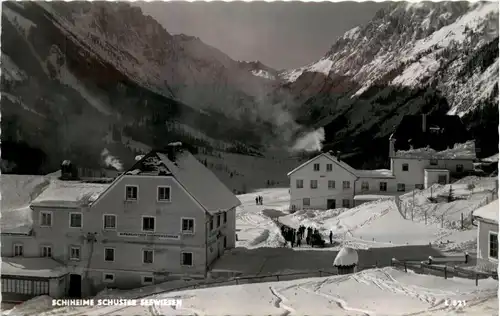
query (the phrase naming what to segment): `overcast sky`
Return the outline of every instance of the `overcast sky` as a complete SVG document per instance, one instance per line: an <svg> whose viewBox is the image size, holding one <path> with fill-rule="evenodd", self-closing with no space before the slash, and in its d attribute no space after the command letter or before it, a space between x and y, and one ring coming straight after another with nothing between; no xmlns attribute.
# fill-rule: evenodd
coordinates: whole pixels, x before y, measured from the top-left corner
<svg viewBox="0 0 500 316"><path fill-rule="evenodd" d="M295 2L291 3L277 2L266 3L224 2L135 2L134 4L140 6L145 14L151 15L163 25L170 34L182 33L198 37L204 42L217 48L237 60L259 60L265 64L276 69L288 69L303 66L322 57L338 37L351 28L367 23L374 15L376 11L387 4L374 2L312 3Z"/></svg>

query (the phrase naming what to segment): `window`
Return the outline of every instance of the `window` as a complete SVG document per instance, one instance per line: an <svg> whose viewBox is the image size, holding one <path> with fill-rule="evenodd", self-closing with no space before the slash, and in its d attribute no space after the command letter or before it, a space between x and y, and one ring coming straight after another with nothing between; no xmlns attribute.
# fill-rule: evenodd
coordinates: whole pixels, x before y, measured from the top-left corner
<svg viewBox="0 0 500 316"><path fill-rule="evenodd" d="M224 212L223 215L223 222L226 223L227 223L227 212Z"/></svg>
<svg viewBox="0 0 500 316"><path fill-rule="evenodd" d="M217 227L220 227L221 225L221 214L217 214Z"/></svg>
<svg viewBox="0 0 500 316"><path fill-rule="evenodd" d="M117 228L116 221L117 218L116 215L108 214L104 214L103 217L103 228L106 230L113 230Z"/></svg>
<svg viewBox="0 0 500 316"><path fill-rule="evenodd" d="M126 200L137 200L138 198L138 187L136 186L126 186Z"/></svg>
<svg viewBox="0 0 500 316"><path fill-rule="evenodd" d="M301 179L297 179L296 182L296 188L303 188L303 180Z"/></svg>
<svg viewBox="0 0 500 316"><path fill-rule="evenodd" d="M69 251L69 259L73 261L79 261L81 257L81 248L77 246L70 246Z"/></svg>
<svg viewBox="0 0 500 316"><path fill-rule="evenodd" d="M193 234L194 232L194 219L186 218L182 218L182 233L189 233ZM220 224L220 214L218 217L218 221Z"/></svg>
<svg viewBox="0 0 500 316"><path fill-rule="evenodd" d="M103 281L106 283L111 283L115 281L115 275L112 273L104 273L103 276Z"/></svg>
<svg viewBox="0 0 500 316"><path fill-rule="evenodd" d="M498 234L494 232L490 232L489 235L489 258L496 259L498 259Z"/></svg>
<svg viewBox="0 0 500 316"><path fill-rule="evenodd" d="M154 260L154 251L152 250L143 250L143 263L150 264L152 264Z"/></svg>
<svg viewBox="0 0 500 316"><path fill-rule="evenodd" d="M333 169L332 164L327 164L326 167L327 172L331 172Z"/></svg>
<svg viewBox="0 0 500 316"><path fill-rule="evenodd" d="M456 172L463 172L464 168L465 167L461 164L457 164L456 167Z"/></svg>
<svg viewBox="0 0 500 316"><path fill-rule="evenodd" d="M24 251L23 244L14 244L13 247L13 255L16 256L23 256Z"/></svg>
<svg viewBox="0 0 500 316"><path fill-rule="evenodd" d="M328 180L328 189L335 189L335 181L331 180Z"/></svg>
<svg viewBox="0 0 500 316"><path fill-rule="evenodd" d="M310 180L310 188L313 189L317 189L318 187L318 181L316 180Z"/></svg>
<svg viewBox="0 0 500 316"><path fill-rule="evenodd" d="M398 183L397 186L397 191L400 192L405 192L405 184L403 183Z"/></svg>
<svg viewBox="0 0 500 316"><path fill-rule="evenodd" d="M154 232L155 230L155 217L147 216L143 216L142 221L142 230L145 231L150 231Z"/></svg>
<svg viewBox="0 0 500 316"><path fill-rule="evenodd" d="M216 219L212 218L211 217L210 224L210 230L211 232L214 228L214 220Z"/></svg>
<svg viewBox="0 0 500 316"><path fill-rule="evenodd" d="M402 164L402 171L409 171L409 165L407 163L403 163L405 164Z"/></svg>
<svg viewBox="0 0 500 316"><path fill-rule="evenodd" d="M379 185L379 190L382 192L386 192L387 190L387 182L380 182Z"/></svg>
<svg viewBox="0 0 500 316"><path fill-rule="evenodd" d="M343 181L343 189L345 190L350 189L350 181Z"/></svg>
<svg viewBox="0 0 500 316"><path fill-rule="evenodd" d="M70 224L69 222L70 228L82 228L82 213L70 213Z"/></svg>
<svg viewBox="0 0 500 316"><path fill-rule="evenodd" d="M150 285L154 283L154 277L152 276L142 276L142 285Z"/></svg>
<svg viewBox="0 0 500 316"><path fill-rule="evenodd" d="M51 227L52 225L52 212L41 212L40 215L40 226L45 227Z"/></svg>
<svg viewBox="0 0 500 316"><path fill-rule="evenodd" d="M303 198L303 206L310 206L310 198Z"/></svg>
<svg viewBox="0 0 500 316"><path fill-rule="evenodd" d="M348 199L344 199L343 198L342 203L343 208L349 208L350 206L350 200Z"/></svg>
<svg viewBox="0 0 500 316"><path fill-rule="evenodd" d="M114 262L115 260L115 249L113 248L104 248L104 261L109 262Z"/></svg>
<svg viewBox="0 0 500 316"><path fill-rule="evenodd" d="M422 184L415 184L415 189L422 190L424 189L424 185Z"/></svg>
<svg viewBox="0 0 500 316"><path fill-rule="evenodd" d="M362 182L361 186L361 190L364 191L368 191L369 189L369 183L365 181L363 182Z"/></svg>
<svg viewBox="0 0 500 316"><path fill-rule="evenodd" d="M171 197L171 188L167 186L159 186L157 192L157 200L160 202L169 202Z"/></svg>
<svg viewBox="0 0 500 316"><path fill-rule="evenodd" d="M447 176L445 175L438 175L438 183L443 185L447 183Z"/></svg>
<svg viewBox="0 0 500 316"><path fill-rule="evenodd" d="M41 249L41 257L50 257L48 258L52 257L52 247L50 246L42 246Z"/></svg>
<svg viewBox="0 0 500 316"><path fill-rule="evenodd" d="M181 255L181 265L186 266L192 266L193 264L193 254L190 252L182 252Z"/></svg>
<svg viewBox="0 0 500 316"><path fill-rule="evenodd" d="M438 165L438 160L436 159L430 159L430 165L434 165L432 166Z"/></svg>
<svg viewBox="0 0 500 316"><path fill-rule="evenodd" d="M320 164L319 163L315 163L314 166L314 171L320 171Z"/></svg>

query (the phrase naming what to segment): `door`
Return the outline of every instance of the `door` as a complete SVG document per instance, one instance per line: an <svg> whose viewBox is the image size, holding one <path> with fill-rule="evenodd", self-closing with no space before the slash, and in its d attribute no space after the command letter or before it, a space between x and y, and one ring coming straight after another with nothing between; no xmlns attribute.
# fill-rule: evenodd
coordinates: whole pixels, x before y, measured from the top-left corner
<svg viewBox="0 0 500 316"><path fill-rule="evenodd" d="M82 279L80 275L76 274L70 274L69 288L68 292L68 296L72 298L81 298L81 293Z"/></svg>
<svg viewBox="0 0 500 316"><path fill-rule="evenodd" d="M327 209L335 209L336 207L336 200L334 199L327 199Z"/></svg>

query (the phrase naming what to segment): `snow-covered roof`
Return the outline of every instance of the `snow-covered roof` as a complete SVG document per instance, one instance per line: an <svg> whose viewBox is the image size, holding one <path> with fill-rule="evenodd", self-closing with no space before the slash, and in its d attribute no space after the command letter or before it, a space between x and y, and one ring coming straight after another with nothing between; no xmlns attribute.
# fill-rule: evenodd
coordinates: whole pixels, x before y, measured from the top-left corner
<svg viewBox="0 0 500 316"><path fill-rule="evenodd" d="M176 154L175 162L170 161L166 155L162 153L157 153L158 156L172 174L186 189L208 212L213 213L235 207L241 204L240 200L206 167L187 151L181 151Z"/></svg>
<svg viewBox="0 0 500 316"><path fill-rule="evenodd" d="M435 168L437 169L431 168L426 168L425 167L424 172L430 173L429 172L433 173L431 172L442 173L449 173L451 172L447 169L439 169Z"/></svg>
<svg viewBox="0 0 500 316"><path fill-rule="evenodd" d="M473 212L473 216L481 218L486 220L496 222L494 223L499 223L499 201L498 199L488 204L477 209Z"/></svg>
<svg viewBox="0 0 500 316"><path fill-rule="evenodd" d="M362 194L360 195L356 195L354 196L354 200L365 201L371 201L375 200L384 199L394 198L394 196L392 195L385 195L367 194Z"/></svg>
<svg viewBox="0 0 500 316"><path fill-rule="evenodd" d="M454 148L441 151L437 151L428 147L424 148L405 150L401 150L396 152L394 158L433 159L458 159L471 160L476 159L475 141L469 141L462 144L455 144Z"/></svg>
<svg viewBox="0 0 500 316"><path fill-rule="evenodd" d="M356 171L357 173L357 171L346 163L327 153L322 153L318 155L300 165L288 173L287 176L289 176L305 166L308 165L317 159L321 157L325 157L354 175L357 176Z"/></svg>
<svg viewBox="0 0 500 316"><path fill-rule="evenodd" d="M1 274L4 275L23 276L28 277L51 278L63 276L68 273L67 268L51 258L38 258L16 257L2 257L1 268Z"/></svg>
<svg viewBox="0 0 500 316"><path fill-rule="evenodd" d="M170 160L168 155L160 151L153 151L144 156L142 160L138 162L128 171L124 174L145 175L171 175L188 191L190 195L210 213L215 213L235 207L241 204L240 200L206 167L200 162L188 151L181 148L176 149L174 162ZM176 147L180 147L182 143L173 143L168 146Z"/></svg>
<svg viewBox="0 0 500 316"><path fill-rule="evenodd" d="M395 177L391 170L387 169L378 169L374 170L356 170L356 174L361 178L393 178Z"/></svg>
<svg viewBox="0 0 500 316"><path fill-rule="evenodd" d="M334 261L333 266L346 266L357 265L358 263L358 254L356 250L352 248L347 247L343 247L339 252L336 257Z"/></svg>
<svg viewBox="0 0 500 316"><path fill-rule="evenodd" d="M47 188L35 199L31 203L32 206L55 207L77 208L85 206L90 206L99 196L102 193L109 187L110 183L90 183L78 181L70 181L52 180Z"/></svg>

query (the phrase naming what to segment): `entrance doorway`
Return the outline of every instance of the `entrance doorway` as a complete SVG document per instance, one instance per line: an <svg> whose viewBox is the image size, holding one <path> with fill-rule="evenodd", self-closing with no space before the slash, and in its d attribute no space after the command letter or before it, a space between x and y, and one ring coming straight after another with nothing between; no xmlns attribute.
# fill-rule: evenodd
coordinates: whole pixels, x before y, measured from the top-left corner
<svg viewBox="0 0 500 316"><path fill-rule="evenodd" d="M68 296L72 298L81 298L81 294L82 280L81 276L77 274L70 274Z"/></svg>
<svg viewBox="0 0 500 316"><path fill-rule="evenodd" d="M334 199L327 199L327 209L335 209L336 207L336 200Z"/></svg>

